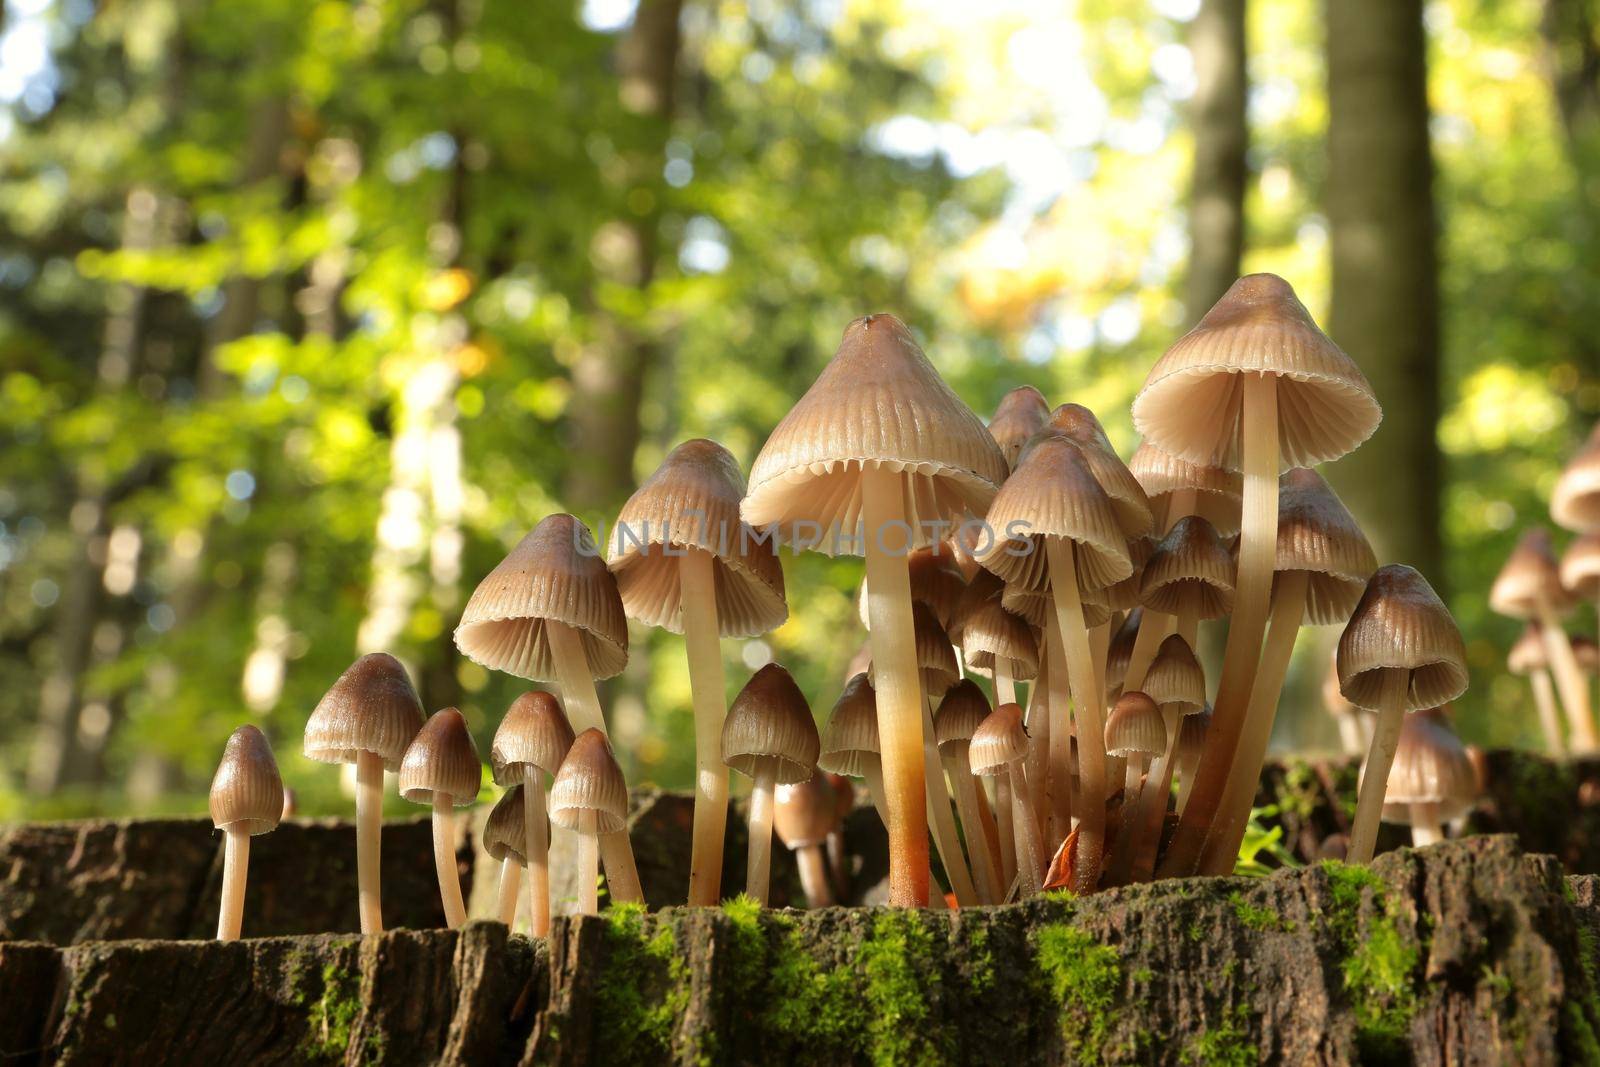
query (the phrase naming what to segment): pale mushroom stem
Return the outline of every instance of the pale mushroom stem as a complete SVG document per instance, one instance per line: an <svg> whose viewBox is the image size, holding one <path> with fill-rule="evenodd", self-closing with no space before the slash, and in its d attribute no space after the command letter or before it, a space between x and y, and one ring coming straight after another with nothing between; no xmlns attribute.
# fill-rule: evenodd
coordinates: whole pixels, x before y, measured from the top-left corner
<svg viewBox="0 0 1600 1067"><path fill-rule="evenodd" d="M1600 739L1596 736L1589 699L1588 685L1577 663L1565 630L1546 601L1541 598L1538 609L1541 633L1554 679L1569 721L1571 747L1577 753L1588 753L1600 749Z"/></svg>
<svg viewBox="0 0 1600 1067"><path fill-rule="evenodd" d="M1252 691L1243 734L1228 779L1223 800L1202 849L1199 865L1201 874L1231 875L1260 779L1282 689L1288 671L1307 598L1309 574L1301 569L1279 573L1273 595L1270 624Z"/></svg>
<svg viewBox="0 0 1600 1067"><path fill-rule="evenodd" d="M850 872L844 832L842 826L826 835L826 851L830 875L836 898L847 899L850 891Z"/></svg>
<svg viewBox="0 0 1600 1067"><path fill-rule="evenodd" d="M1121 813L1123 838L1124 844L1128 842L1127 832L1132 829L1135 810L1141 798L1149 757L1142 754L1130 754L1125 758L1124 781L1123 789L1124 799Z"/></svg>
<svg viewBox="0 0 1600 1067"><path fill-rule="evenodd" d="M576 733L593 728L609 738L594 681L580 635L573 628L554 620L546 620L545 629L567 716ZM615 901L641 903L644 899L628 832L624 829L600 835L599 847L604 860L610 896Z"/></svg>
<svg viewBox="0 0 1600 1067"><path fill-rule="evenodd" d="M519 893L521 886L522 864L513 853L507 852L502 861L499 880L496 913L497 918L509 928L514 926Z"/></svg>
<svg viewBox="0 0 1600 1067"><path fill-rule="evenodd" d="M1078 750L1081 802L1074 873L1074 891L1080 894L1092 893L1098 884L1104 846L1107 762L1104 739L1104 700L1091 692L1096 681L1087 632L1083 620L1074 545L1056 538L1045 538L1057 624L1067 656L1068 677L1078 720Z"/></svg>
<svg viewBox="0 0 1600 1067"><path fill-rule="evenodd" d="M1379 701L1378 716L1362 779L1346 857L1350 864L1367 864L1372 859L1388 780L1403 723L1411 671L1400 668L1386 668L1383 673Z"/></svg>
<svg viewBox="0 0 1600 1067"><path fill-rule="evenodd" d="M452 929L460 927L465 921L465 908L460 886L454 840L453 800L450 794L434 791L432 795L432 829L434 860L447 926Z"/></svg>
<svg viewBox="0 0 1600 1067"><path fill-rule="evenodd" d="M983 779L972 773L974 787L973 792L978 820L982 834L992 861L995 875L995 884L1001 895L1002 900L1007 885L996 823L987 788ZM970 752L966 765L971 775Z"/></svg>
<svg viewBox="0 0 1600 1067"><path fill-rule="evenodd" d="M777 766L775 758L766 758L759 761L756 767L749 807L746 892L763 907L767 906L769 897L770 865L775 782Z"/></svg>
<svg viewBox="0 0 1600 1067"><path fill-rule="evenodd" d="M1560 757L1566 755L1552 682L1548 671L1539 668L1532 671L1529 676L1547 752L1553 756Z"/></svg>
<svg viewBox="0 0 1600 1067"><path fill-rule="evenodd" d="M591 811L581 814L578 838L578 874L579 886L578 913L582 915L598 915L599 844L596 817Z"/></svg>
<svg viewBox="0 0 1600 1067"><path fill-rule="evenodd" d="M965 907L976 905L979 901L972 874L962 850L942 765L934 738L930 701L924 701L924 773L929 821L938 854L959 905Z"/></svg>
<svg viewBox="0 0 1600 1067"><path fill-rule="evenodd" d="M1412 840L1415 847L1422 847L1443 841L1446 835L1439 816L1440 812L1439 805L1432 803L1414 803L1409 806L1412 829Z"/></svg>
<svg viewBox="0 0 1600 1067"><path fill-rule="evenodd" d="M1141 791L1136 817L1137 821L1130 850L1129 880L1135 882L1148 881L1152 875L1170 795L1175 762L1175 756L1183 715L1168 704L1162 708L1166 737L1166 748L1152 764L1146 784Z"/></svg>
<svg viewBox="0 0 1600 1067"><path fill-rule="evenodd" d="M1046 859L1043 839L1036 821L1027 816L1034 810L1033 799L1022 760L1011 762L1004 773L1010 780L1013 805L1013 823L1016 835L1016 850L1018 867L1019 897L1028 897L1038 892L1042 884Z"/></svg>
<svg viewBox="0 0 1600 1067"><path fill-rule="evenodd" d="M365 934L381 933L383 929L380 888L382 810L384 764L381 756L373 752L358 751L356 758L356 815L358 898L361 932Z"/></svg>
<svg viewBox="0 0 1600 1067"><path fill-rule="evenodd" d="M243 830L229 829L226 833L224 849L224 866L217 932L217 941L233 941L239 938L242 926L242 916L245 898L251 836Z"/></svg>
<svg viewBox="0 0 1600 1067"><path fill-rule="evenodd" d="M900 907L926 907L929 901L926 779L923 726L926 709L922 695L914 642L914 623L906 552L892 553L888 545L894 529L903 529L910 536L904 513L904 488L901 475L880 465L864 466L861 477L870 641L874 668L882 766L889 814L890 905Z"/></svg>
<svg viewBox="0 0 1600 1067"><path fill-rule="evenodd" d="M993 673L995 696L995 706L1016 702L1016 696L1013 663L1009 658L996 656L994 664Z"/></svg>
<svg viewBox="0 0 1600 1067"><path fill-rule="evenodd" d="M1189 875L1195 871L1207 829L1215 817L1243 729L1266 624L1276 555L1279 485L1278 397L1276 375L1249 373L1240 375L1242 389L1243 487L1240 548L1234 613L1230 623L1212 721L1185 811L1159 871L1163 877Z"/></svg>
<svg viewBox="0 0 1600 1067"><path fill-rule="evenodd" d="M530 935L534 937L548 937L550 917L548 865L549 831L542 773L529 765L525 770L523 790L525 829L525 851L527 867Z"/></svg>
<svg viewBox="0 0 1600 1067"><path fill-rule="evenodd" d="M728 771L721 759L721 733L726 712L725 683L715 596L715 577L711 553L688 547L679 563L682 615L694 712L696 772L692 843L687 904L691 906L713 906L718 904L727 813Z"/></svg>
<svg viewBox="0 0 1600 1067"><path fill-rule="evenodd" d="M1003 888L1000 884L997 858L990 852L988 836L985 832L977 798L977 787L964 746L956 746L957 750L944 757L944 765L955 790L955 802L967 846L968 855L972 858L981 903L990 904L999 903Z"/></svg>
<svg viewBox="0 0 1600 1067"><path fill-rule="evenodd" d="M1069 666L1057 613L1052 611L1046 617L1046 654L1050 667L1047 678L1049 731L1046 744L1047 754L1042 777L1029 783L1042 792L1045 816L1040 822L1047 853L1053 855L1072 828L1073 807L1071 753L1073 733L1069 719L1070 693L1077 695L1069 684L1077 665Z"/></svg>
<svg viewBox="0 0 1600 1067"><path fill-rule="evenodd" d="M1025 759L1027 773L1031 787L1030 809L1043 837L1049 825L1050 814L1046 787L1049 777L1052 695L1050 660L1062 657L1049 655L1050 642L1047 635L1045 645L1041 650L1039 673L1029 690L1029 699L1025 709L1025 725L1030 738L1030 749Z"/></svg>
<svg viewBox="0 0 1600 1067"><path fill-rule="evenodd" d="M831 889L822 846L808 845L796 850L796 860L802 886L809 907L813 909L831 906L835 900Z"/></svg>
<svg viewBox="0 0 1600 1067"><path fill-rule="evenodd" d="M1198 756L1191 756L1181 761L1181 765L1176 768L1179 778L1179 785L1175 805L1175 809L1180 818L1185 810L1192 787L1198 762Z"/></svg>
<svg viewBox="0 0 1600 1067"><path fill-rule="evenodd" d="M1002 871L1002 882L1008 887L1017 877L1018 866L1014 820L1014 810L1009 775L995 775L995 800L994 805Z"/></svg>
<svg viewBox="0 0 1600 1067"><path fill-rule="evenodd" d="M889 825L889 816L881 760L876 754L864 754L862 758L863 772L863 779L867 787L870 799L886 831Z"/></svg>
<svg viewBox="0 0 1600 1067"><path fill-rule="evenodd" d="M1096 677L1092 692L1100 697L1103 710L1109 707L1110 702L1105 699L1108 668L1107 662L1111 635L1110 621L1090 629L1089 638L1092 661L1096 669Z"/></svg>

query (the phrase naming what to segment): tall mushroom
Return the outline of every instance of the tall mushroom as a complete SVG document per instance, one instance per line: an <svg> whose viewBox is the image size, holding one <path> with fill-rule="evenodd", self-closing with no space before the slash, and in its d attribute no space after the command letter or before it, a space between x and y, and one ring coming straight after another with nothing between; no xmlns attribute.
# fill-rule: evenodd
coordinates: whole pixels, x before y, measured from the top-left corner
<svg viewBox="0 0 1600 1067"><path fill-rule="evenodd" d="M269 832L277 827L284 807L284 794L281 778L268 741L255 725L244 725L231 733L210 788L209 809L215 827L225 833L223 878L216 939L223 941L235 940L240 936L249 862L250 837Z"/></svg>
<svg viewBox="0 0 1600 1067"><path fill-rule="evenodd" d="M1444 705L1465 691L1468 681L1462 637L1450 613L1420 573L1405 565L1387 565L1373 574L1341 637L1337 653L1342 692L1353 703L1378 710L1378 717L1367 759L1367 773L1361 785L1347 856L1350 863L1366 864L1372 857L1386 786L1405 711Z"/></svg>
<svg viewBox="0 0 1600 1067"><path fill-rule="evenodd" d="M815 772L804 781L776 786L774 800L774 827L779 838L795 855L803 890L810 908L823 908L835 903L824 852L826 841L838 822L837 796L833 784L825 774Z"/></svg>
<svg viewBox="0 0 1600 1067"><path fill-rule="evenodd" d="M473 738L461 713L454 707L442 709L429 718L407 749L399 771L399 793L406 800L431 806L434 859L447 926L457 929L466 919L456 858L453 807L472 805L481 787L482 767Z"/></svg>
<svg viewBox="0 0 1600 1067"><path fill-rule="evenodd" d="M1215 466L1242 471L1241 545L1235 610L1230 623L1209 741L1188 805L1163 864L1163 873L1192 870L1223 793L1246 718L1255 670L1267 622L1277 535L1279 471L1331 461L1356 448L1374 432L1382 414L1368 382L1358 367L1319 330L1286 281L1260 273L1240 278L1192 331L1176 342L1156 364L1133 403L1134 425L1153 447L1203 466Z"/></svg>
<svg viewBox="0 0 1600 1067"><path fill-rule="evenodd" d="M388 653L372 653L361 657L345 671L323 697L306 723L303 752L307 758L324 763L356 765L356 828L358 895L361 932L367 934L382 932L380 866L383 778L384 770L397 771L407 747L424 723L424 714L417 694L401 663Z"/></svg>
<svg viewBox="0 0 1600 1067"><path fill-rule="evenodd" d="M1553 521L1563 528L1581 533L1600 529L1600 424L1592 429L1586 442L1569 461L1559 478L1552 494L1550 512Z"/></svg>
<svg viewBox="0 0 1600 1067"><path fill-rule="evenodd" d="M969 744L969 758L974 774L1009 777L1013 809L1012 823L1016 837L1017 873L1019 895L1026 898L1040 889L1047 859L1039 826L1032 814L1035 809L1024 765L1030 741L1022 721L1022 708L1013 702L996 708L974 732Z"/></svg>
<svg viewBox="0 0 1600 1067"><path fill-rule="evenodd" d="M579 838L578 871L579 887L578 914L595 915L599 911L597 890L600 841L605 836L625 833L629 802L628 787L605 734L591 727L578 734L556 774L550 797L550 818L558 826L576 832Z"/></svg>
<svg viewBox="0 0 1600 1067"><path fill-rule="evenodd" d="M719 757L721 729L726 712L725 682L719 637L753 637L778 627L787 617L782 569L772 544L757 540L738 515L745 488L744 477L734 457L722 445L697 438L677 446L623 506L610 541L610 565L629 617L685 635L695 726L696 787L687 902L692 906L714 906L719 900L728 791L727 771Z"/></svg>
<svg viewBox="0 0 1600 1067"><path fill-rule="evenodd" d="M1444 824L1467 812L1479 793L1477 775L1470 756L1450 725L1444 708L1420 709L1406 715L1399 736L1393 764L1388 777L1383 821L1402 822L1411 826L1413 843L1418 848L1445 840Z"/></svg>
<svg viewBox="0 0 1600 1067"><path fill-rule="evenodd" d="M528 865L527 851L528 842L524 796L528 788L523 785L514 785L496 801L484 825L482 844L490 858L501 864L495 917L509 928L514 925L519 887L524 867ZM535 931L532 936L546 936ZM538 784L528 783L536 790ZM540 818L544 817L541 805Z"/></svg>
<svg viewBox="0 0 1600 1067"><path fill-rule="evenodd" d="M755 528L774 528L790 545L806 529L816 534L814 545L829 554L847 550L865 554L873 658L878 668L877 698L884 773L890 817L890 902L897 906L922 906L928 902L925 705L918 682L907 558L909 551L943 538L943 532L970 515L983 515L1006 472L1005 459L981 422L943 382L900 320L881 314L858 319L846 329L838 351L811 388L772 433L754 464L741 515Z"/></svg>
<svg viewBox="0 0 1600 1067"><path fill-rule="evenodd" d="M1123 794L1116 851L1109 871L1113 885L1124 881L1133 864L1142 810L1147 805L1164 813L1166 803L1155 804L1155 798L1144 798L1143 793L1156 791L1161 784L1155 773L1150 773L1152 761L1167 751L1168 729L1161 711L1147 694L1131 690L1120 695L1107 720L1105 742L1108 753L1125 759ZM1176 734L1177 723L1174 719L1172 733Z"/></svg>
<svg viewBox="0 0 1600 1067"><path fill-rule="evenodd" d="M1175 759L1184 720L1204 711L1206 689L1203 669L1193 648L1182 634L1172 634L1165 639L1142 683L1144 694L1154 702L1162 716L1166 747L1152 765L1149 782L1140 794L1140 805L1132 838L1121 851L1127 866L1115 874L1114 885L1130 877L1136 881L1147 880L1152 873L1171 786Z"/></svg>
<svg viewBox="0 0 1600 1067"><path fill-rule="evenodd" d="M1548 653L1537 623L1528 622L1508 655L1507 667L1513 674L1528 676L1547 753L1558 758L1566 755L1558 710L1548 668Z"/></svg>
<svg viewBox="0 0 1600 1067"><path fill-rule="evenodd" d="M1039 666L1039 651L1037 641L1026 619L1005 610L997 587L994 595L965 615L962 630L962 646L969 671L993 675L996 703L1016 703L1015 682L1035 679Z"/></svg>
<svg viewBox="0 0 1600 1067"><path fill-rule="evenodd" d="M518 847L527 867L531 934L535 937L548 936L550 916L548 864L549 833L544 775L553 779L569 751L575 735L556 697L548 692L534 690L520 695L511 705L496 732L491 747L491 768L495 782L502 786L527 786L518 795L525 809L519 823L527 834L526 842Z"/></svg>
<svg viewBox="0 0 1600 1067"><path fill-rule="evenodd" d="M607 730L594 681L619 675L627 663L628 644L627 623L616 581L605 565L588 529L572 515L554 514L541 521L476 588L465 608L454 635L458 649L477 664L526 679L556 683L573 730ZM624 827L602 834L600 845L612 898L626 902L644 901L630 841Z"/></svg>
<svg viewBox="0 0 1600 1067"><path fill-rule="evenodd" d="M721 732L721 756L726 765L753 780L748 818L749 834L746 892L764 906L768 903L774 793L776 785L798 783L811 777L820 751L820 741L807 701L787 670L771 662L757 672L734 699Z"/></svg>
<svg viewBox="0 0 1600 1067"><path fill-rule="evenodd" d="M978 786L971 769L968 753L971 735L991 712L991 707L982 690L970 679L963 679L945 694L934 717L933 726L944 769L950 781L982 903L996 904L1002 902L1005 894L997 830L980 804Z"/></svg>

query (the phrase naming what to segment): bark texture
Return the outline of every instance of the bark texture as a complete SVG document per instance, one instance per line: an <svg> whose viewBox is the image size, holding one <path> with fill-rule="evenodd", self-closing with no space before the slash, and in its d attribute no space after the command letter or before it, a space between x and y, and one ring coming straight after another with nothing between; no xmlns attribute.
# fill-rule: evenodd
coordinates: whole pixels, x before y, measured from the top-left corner
<svg viewBox="0 0 1600 1067"><path fill-rule="evenodd" d="M1196 88L1192 103L1194 150L1189 222L1191 246L1186 293L1186 313L1189 324L1196 323L1239 277L1245 231L1244 200L1248 173L1246 0L1203 0L1189 28L1189 44L1195 62Z"/></svg>

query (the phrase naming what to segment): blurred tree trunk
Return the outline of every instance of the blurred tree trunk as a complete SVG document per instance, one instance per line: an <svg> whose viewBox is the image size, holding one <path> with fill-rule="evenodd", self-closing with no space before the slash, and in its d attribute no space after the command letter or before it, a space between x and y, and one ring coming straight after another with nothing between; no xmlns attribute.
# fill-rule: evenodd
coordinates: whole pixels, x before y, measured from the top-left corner
<svg viewBox="0 0 1600 1067"><path fill-rule="evenodd" d="M1331 477L1372 542L1380 560L1412 563L1439 587L1445 576L1441 563L1440 512L1441 459L1435 434L1440 409L1438 271L1422 0L1327 0L1328 166L1325 194L1332 248L1332 303L1329 334L1363 367L1384 409L1384 420L1373 439L1331 468Z"/></svg>
<svg viewBox="0 0 1600 1067"><path fill-rule="evenodd" d="M633 23L618 44L616 57L622 106L649 124L650 135L641 148L631 153L619 179L627 184L622 198L645 207L599 227L590 250L603 286L621 286L640 291L647 289L655 276L659 239L661 173L675 105L682 0L640 0ZM580 353L573 368L569 413L570 452L563 498L572 512L591 520L598 513L608 519L633 487L633 460L640 438L640 406L645 379L658 355L657 342L645 326L613 311L598 315L597 335Z"/></svg>
<svg viewBox="0 0 1600 1067"><path fill-rule="evenodd" d="M1600 248L1600 4L1593 0L1546 0L1541 27L1547 66L1564 133L1567 149L1575 174L1576 199L1574 224L1582 229L1576 236L1578 247L1589 254L1579 257L1580 268L1570 273L1561 299L1572 323L1566 331L1572 351L1583 361L1582 372L1590 379L1600 374L1600 322L1595 309L1594 293L1600 290L1600 265L1594 261Z"/></svg>
<svg viewBox="0 0 1600 1067"><path fill-rule="evenodd" d="M1191 245L1186 292L1186 317L1189 324L1197 322L1239 276L1245 233L1244 202L1248 172L1246 0L1203 0L1189 30L1189 46L1195 62L1197 85L1191 106L1194 147L1189 219Z"/></svg>

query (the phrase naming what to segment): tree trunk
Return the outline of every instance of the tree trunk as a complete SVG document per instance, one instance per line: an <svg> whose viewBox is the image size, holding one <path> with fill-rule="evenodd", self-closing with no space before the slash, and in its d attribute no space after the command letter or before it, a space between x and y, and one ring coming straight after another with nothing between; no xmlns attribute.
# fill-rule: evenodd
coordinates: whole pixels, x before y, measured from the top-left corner
<svg viewBox="0 0 1600 1067"><path fill-rule="evenodd" d="M1328 171L1325 195L1332 244L1331 336L1362 366L1384 408L1384 419L1375 437L1331 469L1333 480L1383 560L1401 560L1420 568L1438 588L1444 577L1439 529L1441 460L1434 433L1440 409L1436 225L1433 202L1422 0L1330 0L1326 3L1329 111Z"/></svg>
<svg viewBox="0 0 1600 1067"><path fill-rule="evenodd" d="M1197 84L1192 106L1194 149L1189 222L1191 246L1186 292L1187 323L1195 324L1239 277L1245 232L1244 201L1248 170L1246 156L1249 138L1246 111L1246 0L1204 0L1189 28L1189 42L1196 69Z"/></svg>
<svg viewBox="0 0 1600 1067"><path fill-rule="evenodd" d="M1575 201L1571 222L1575 247L1590 251L1565 278L1560 300L1568 328L1566 332L1570 351L1580 360L1585 377L1600 376L1600 320L1594 308L1593 295L1600 287L1600 264L1596 264L1593 250L1600 245L1600 6L1593 0L1546 0L1541 26L1547 67L1574 175Z"/></svg>

